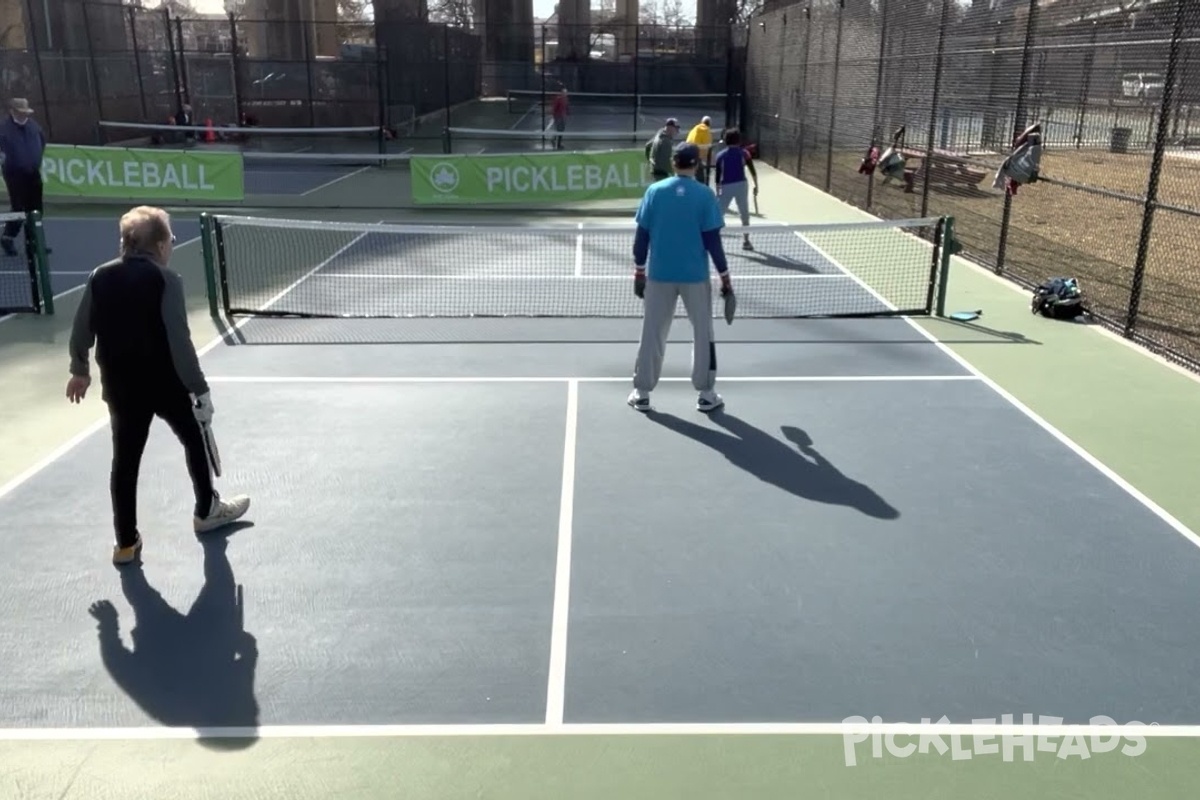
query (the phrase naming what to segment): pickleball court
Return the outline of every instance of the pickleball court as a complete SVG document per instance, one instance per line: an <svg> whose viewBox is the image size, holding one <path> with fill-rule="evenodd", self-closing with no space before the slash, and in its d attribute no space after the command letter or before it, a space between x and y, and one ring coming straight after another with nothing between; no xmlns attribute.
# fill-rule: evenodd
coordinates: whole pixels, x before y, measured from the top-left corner
<svg viewBox="0 0 1200 800"><path fill-rule="evenodd" d="M190 533L190 492L180 449L164 426L154 426L142 473L143 568L113 574L109 559L108 433L97 427L0 497L0 517L16 536L0 573L12 605L0 626L9 668L0 695L13 737L53 728L80 738L131 728L198 729L201 736L245 738L294 726L444 725L651 724L835 723L856 715L892 722L1054 713L1073 723L1094 718L1193 725L1200 717L1189 674L1200 640L1189 612L1200 570L1193 543L952 353L902 318L787 319L775 304L806 301L865 313L902 289L921 299L929 242L860 246L857 237L755 225L756 253L741 254L735 225L726 240L746 316L716 326L723 410L706 417L693 409L687 321L677 318L653 412L644 416L625 405L640 321L626 313L630 288L617 233L568 228L520 244L483 231L401 233L399 228L261 225L277 236L240 239L255 223L227 218L225 275L232 304L327 316L235 317L238 329L203 350L226 473L219 486L254 496L246 527L200 542ZM464 305L519 299L552 304L547 316L463 316ZM387 318L341 319L346 309L374 309ZM435 277L404 281L405 264Z"/></svg>

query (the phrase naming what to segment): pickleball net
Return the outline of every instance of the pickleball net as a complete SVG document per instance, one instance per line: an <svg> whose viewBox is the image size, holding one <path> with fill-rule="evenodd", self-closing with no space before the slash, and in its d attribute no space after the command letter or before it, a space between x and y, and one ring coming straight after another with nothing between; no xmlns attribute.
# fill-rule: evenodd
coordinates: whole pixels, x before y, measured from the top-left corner
<svg viewBox="0 0 1200 800"><path fill-rule="evenodd" d="M307 318L634 317L642 315L642 302L633 294L633 224L528 227L473 225L435 226L301 220L229 215L206 215L202 217L212 298L230 316L283 316ZM931 314L936 303L946 219L937 218L798 225L726 225L722 234L738 299L737 315L744 318L854 317ZM720 317L721 305L714 271L713 317ZM742 250L746 232L754 250Z"/></svg>
<svg viewBox="0 0 1200 800"><path fill-rule="evenodd" d="M14 253L0 252L0 314L53 312L53 292L47 267L43 226L39 212L9 212L0 214L0 230L6 235L9 224L21 223L20 231L15 233L11 243Z"/></svg>

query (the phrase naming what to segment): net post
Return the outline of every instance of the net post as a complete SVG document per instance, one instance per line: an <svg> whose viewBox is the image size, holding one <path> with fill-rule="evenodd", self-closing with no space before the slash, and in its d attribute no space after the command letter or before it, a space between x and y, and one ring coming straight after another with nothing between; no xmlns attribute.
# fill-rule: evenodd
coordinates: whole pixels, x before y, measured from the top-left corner
<svg viewBox="0 0 1200 800"><path fill-rule="evenodd" d="M46 251L42 215L40 211L32 211L27 214L26 224L27 236L32 232L33 238L32 251L31 255L34 261L39 291L42 297L42 310L45 315L51 315L55 314L53 293Z"/></svg>
<svg viewBox="0 0 1200 800"><path fill-rule="evenodd" d="M945 317L945 313L949 274L952 257L957 250L954 237L954 219L951 215L942 218L939 228L939 247L937 248L938 274L935 312L937 317Z"/></svg>
<svg viewBox="0 0 1200 800"><path fill-rule="evenodd" d="M222 302L222 307L226 316L232 316L230 312L230 299L228 287L228 274L223 235L223 230L218 220L212 217L210 225L213 235L213 240L215 248L215 254L212 259L216 268L216 279L219 283L219 290Z"/></svg>
<svg viewBox="0 0 1200 800"><path fill-rule="evenodd" d="M216 269L212 244L213 224L211 214L204 211L200 216L201 240L207 294L211 316L215 319L220 317L220 313L217 297L217 288Z"/></svg>

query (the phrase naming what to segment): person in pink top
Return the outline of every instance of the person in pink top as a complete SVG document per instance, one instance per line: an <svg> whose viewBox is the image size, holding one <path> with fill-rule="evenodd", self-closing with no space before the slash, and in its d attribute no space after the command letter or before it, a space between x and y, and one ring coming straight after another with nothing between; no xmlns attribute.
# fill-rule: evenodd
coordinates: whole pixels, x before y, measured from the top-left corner
<svg viewBox="0 0 1200 800"><path fill-rule="evenodd" d="M564 86L553 100L552 111L554 130L560 134L565 130L567 117L569 113L568 91ZM560 150L563 149L563 137L560 135L553 138L554 149Z"/></svg>

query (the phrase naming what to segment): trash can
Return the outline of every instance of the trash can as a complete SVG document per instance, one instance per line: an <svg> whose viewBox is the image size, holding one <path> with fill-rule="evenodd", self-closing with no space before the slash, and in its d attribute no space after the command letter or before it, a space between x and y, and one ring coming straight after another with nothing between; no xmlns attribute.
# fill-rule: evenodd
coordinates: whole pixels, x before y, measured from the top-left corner
<svg viewBox="0 0 1200 800"><path fill-rule="evenodd" d="M1115 153L1128 153L1130 140L1132 135L1132 129L1124 127L1114 127L1111 132L1110 152Z"/></svg>

